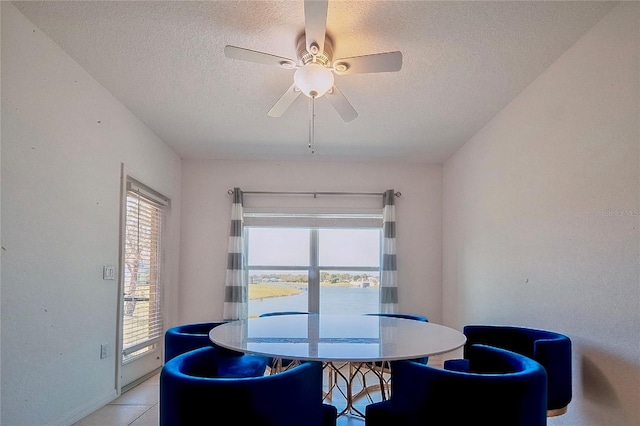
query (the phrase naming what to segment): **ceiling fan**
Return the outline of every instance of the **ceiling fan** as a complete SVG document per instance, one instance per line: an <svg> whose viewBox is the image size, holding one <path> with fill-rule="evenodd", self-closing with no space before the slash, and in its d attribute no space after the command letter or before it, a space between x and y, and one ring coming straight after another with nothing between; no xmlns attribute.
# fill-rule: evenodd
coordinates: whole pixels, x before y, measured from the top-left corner
<svg viewBox="0 0 640 426"><path fill-rule="evenodd" d="M304 32L297 40L297 56L296 60L266 53L229 45L224 48L225 57L273 66L289 70L296 69L293 83L275 103L267 114L272 117L281 117L302 92L309 98L310 123L309 130L309 147L313 153L314 125L314 99L325 96L344 121L349 122L358 117L357 112L335 84L334 75L348 75L366 73L391 72L399 71L402 66L402 53L398 51L372 54L368 55L333 59L333 42L326 34L328 0L304 0L304 13L305 23Z"/></svg>

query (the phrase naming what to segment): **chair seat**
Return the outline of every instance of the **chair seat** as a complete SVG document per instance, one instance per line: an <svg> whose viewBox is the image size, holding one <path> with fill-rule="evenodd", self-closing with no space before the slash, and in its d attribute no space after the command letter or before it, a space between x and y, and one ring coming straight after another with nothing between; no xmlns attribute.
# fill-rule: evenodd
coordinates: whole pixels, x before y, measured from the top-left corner
<svg viewBox="0 0 640 426"><path fill-rule="evenodd" d="M469 359L451 359L449 360L445 360L444 365L443 365L445 369L452 371L465 372L469 372Z"/></svg>
<svg viewBox="0 0 640 426"><path fill-rule="evenodd" d="M259 377L265 374L269 361L267 357L256 355L244 355L233 357L222 355L218 359L217 377L226 378Z"/></svg>

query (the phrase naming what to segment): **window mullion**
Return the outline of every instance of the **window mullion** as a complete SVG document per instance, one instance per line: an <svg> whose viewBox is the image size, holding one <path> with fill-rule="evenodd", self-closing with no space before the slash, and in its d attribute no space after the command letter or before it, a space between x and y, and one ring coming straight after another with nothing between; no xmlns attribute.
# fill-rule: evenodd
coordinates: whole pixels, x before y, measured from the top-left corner
<svg viewBox="0 0 640 426"><path fill-rule="evenodd" d="M308 281L309 279L309 312L319 313L320 303L320 288L319 259L319 237L317 228L310 228L310 264Z"/></svg>

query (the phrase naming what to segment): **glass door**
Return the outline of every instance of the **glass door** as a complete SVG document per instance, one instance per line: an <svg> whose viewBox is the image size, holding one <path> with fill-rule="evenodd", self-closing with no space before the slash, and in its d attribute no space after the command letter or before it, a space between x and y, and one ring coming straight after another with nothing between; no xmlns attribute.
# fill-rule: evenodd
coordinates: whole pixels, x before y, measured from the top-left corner
<svg viewBox="0 0 640 426"><path fill-rule="evenodd" d="M130 178L127 183L126 198L124 204L124 223L121 267L122 271L121 282L122 295L119 333L121 365L120 372L120 387L124 388L142 378L162 365L163 310L162 305L163 285L162 262L163 256L165 219L169 200Z"/></svg>

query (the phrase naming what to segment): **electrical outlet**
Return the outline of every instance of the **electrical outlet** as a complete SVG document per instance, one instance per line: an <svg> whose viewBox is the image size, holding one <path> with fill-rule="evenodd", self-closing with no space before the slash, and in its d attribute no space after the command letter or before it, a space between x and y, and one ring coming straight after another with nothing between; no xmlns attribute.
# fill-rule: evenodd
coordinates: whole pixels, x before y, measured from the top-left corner
<svg viewBox="0 0 640 426"><path fill-rule="evenodd" d="M108 345L106 344L102 344L101 347L100 359L106 359L108 356Z"/></svg>
<svg viewBox="0 0 640 426"><path fill-rule="evenodd" d="M103 279L106 280L115 280L115 265L104 265L103 268Z"/></svg>

